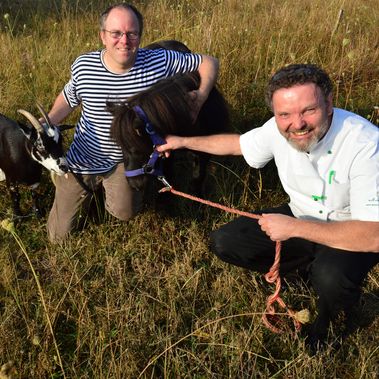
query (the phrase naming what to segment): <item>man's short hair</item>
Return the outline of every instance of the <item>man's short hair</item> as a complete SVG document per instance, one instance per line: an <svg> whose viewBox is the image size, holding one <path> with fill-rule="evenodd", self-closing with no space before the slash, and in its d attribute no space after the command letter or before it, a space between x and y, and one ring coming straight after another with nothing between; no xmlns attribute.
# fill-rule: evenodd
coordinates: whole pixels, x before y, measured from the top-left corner
<svg viewBox="0 0 379 379"><path fill-rule="evenodd" d="M268 106L272 109L272 99L274 92L282 88L289 88L298 85L309 83L314 83L322 90L325 100L332 91L333 86L329 75L322 69L316 65L312 64L292 64L279 69L271 78L267 86L265 99Z"/></svg>
<svg viewBox="0 0 379 379"><path fill-rule="evenodd" d="M123 2L124 3L120 3L109 6L100 16L100 30L104 30L106 20L111 10L115 8L121 8L132 11L135 15L138 21L139 27L139 35L142 36L143 28L143 17L136 7L131 4Z"/></svg>

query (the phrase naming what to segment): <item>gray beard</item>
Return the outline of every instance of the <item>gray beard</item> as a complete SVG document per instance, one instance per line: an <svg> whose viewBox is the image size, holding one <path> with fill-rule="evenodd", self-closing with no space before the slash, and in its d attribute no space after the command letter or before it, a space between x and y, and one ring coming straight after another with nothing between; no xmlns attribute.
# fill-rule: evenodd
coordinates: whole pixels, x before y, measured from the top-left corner
<svg viewBox="0 0 379 379"><path fill-rule="evenodd" d="M300 145L298 144L294 141L290 139L287 139L287 140L291 146L295 149L300 152L307 152L311 151L314 147L319 141L318 136L315 136L308 144L304 145Z"/></svg>
<svg viewBox="0 0 379 379"><path fill-rule="evenodd" d="M288 137L287 140L291 146L295 149L300 152L310 152L317 144L326 134L329 129L330 125L329 124L329 120L327 120L321 127L318 134L313 136L311 140L305 145L302 145L296 144L296 142L292 140Z"/></svg>

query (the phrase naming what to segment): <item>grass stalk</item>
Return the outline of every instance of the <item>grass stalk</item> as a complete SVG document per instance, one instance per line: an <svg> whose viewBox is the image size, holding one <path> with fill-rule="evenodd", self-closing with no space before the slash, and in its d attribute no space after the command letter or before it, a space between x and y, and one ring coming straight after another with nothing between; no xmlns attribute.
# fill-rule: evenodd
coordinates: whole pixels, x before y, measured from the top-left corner
<svg viewBox="0 0 379 379"><path fill-rule="evenodd" d="M45 300L43 291L38 277L28 253L23 242L17 233L14 227L13 222L6 220L1 221L1 226L11 234L20 248L26 259L32 272L38 291L41 303L42 303L46 319L46 321L52 337L59 365L64 379L66 379L66 376L58 345L55 336L53 328Z"/></svg>

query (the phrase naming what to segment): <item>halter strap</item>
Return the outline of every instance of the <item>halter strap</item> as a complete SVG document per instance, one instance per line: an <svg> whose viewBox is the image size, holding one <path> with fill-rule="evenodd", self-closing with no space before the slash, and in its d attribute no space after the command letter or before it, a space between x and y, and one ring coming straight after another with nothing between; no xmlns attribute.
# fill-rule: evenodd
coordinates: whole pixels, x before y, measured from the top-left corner
<svg viewBox="0 0 379 379"><path fill-rule="evenodd" d="M160 157L160 153L159 153L154 149L158 145L166 144L166 142L156 131L146 114L141 107L137 105L133 107L134 111L145 124L145 129L152 142L153 146L153 151L149 158L148 162L139 169L130 170L126 170L125 173L126 177L133 177L145 174L150 174L158 176L158 177L163 176L162 165L160 164L156 167Z"/></svg>
<svg viewBox="0 0 379 379"><path fill-rule="evenodd" d="M164 174L163 173L161 165L160 163L158 168L157 166L156 168L159 157L159 154L155 149L152 154L150 156L148 162L141 167L142 168L131 170L126 170L125 172L125 176L128 177L133 177L146 174L150 174L158 176L162 176Z"/></svg>
<svg viewBox="0 0 379 379"><path fill-rule="evenodd" d="M139 117L145 124L145 129L147 133L150 137L152 141L154 147L158 145L166 144L166 142L156 131L153 125L148 118L146 114L141 107L137 105L132 108Z"/></svg>

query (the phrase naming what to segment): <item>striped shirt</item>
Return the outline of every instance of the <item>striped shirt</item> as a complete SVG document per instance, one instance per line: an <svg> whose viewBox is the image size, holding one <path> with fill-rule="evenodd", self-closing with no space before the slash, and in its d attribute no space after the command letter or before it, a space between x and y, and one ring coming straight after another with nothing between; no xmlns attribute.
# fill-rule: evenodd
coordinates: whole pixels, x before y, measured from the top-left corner
<svg viewBox="0 0 379 379"><path fill-rule="evenodd" d="M143 90L147 89L161 79L169 77L175 74L197 70L201 62L201 55L165 50L161 49L157 50L139 49L134 66L125 74L115 74L107 69L103 60L103 50L88 53L80 56L76 59L71 68L71 78L62 91L69 106L73 108L81 105L81 115L76 128L73 141L67 153L67 160L73 172L83 174L99 174L107 172L113 168L117 163L122 162L123 158L121 149L110 136L110 129L112 121L112 116L106 109L106 101L113 101L117 102L124 101Z"/></svg>

